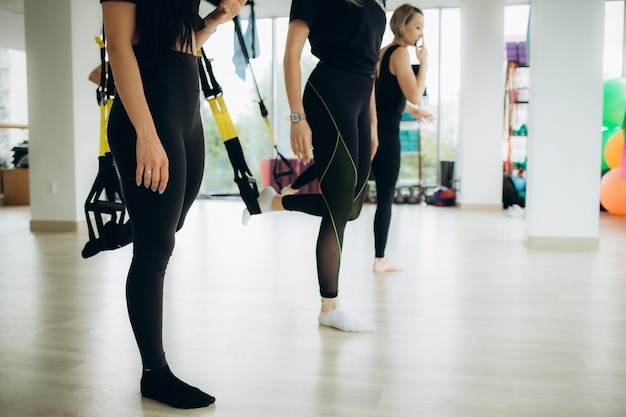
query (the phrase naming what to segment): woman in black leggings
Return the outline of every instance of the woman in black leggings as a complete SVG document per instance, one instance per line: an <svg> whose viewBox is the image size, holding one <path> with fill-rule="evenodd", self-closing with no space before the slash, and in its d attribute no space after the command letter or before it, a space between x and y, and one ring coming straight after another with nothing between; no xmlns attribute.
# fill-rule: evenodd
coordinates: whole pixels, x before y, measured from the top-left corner
<svg viewBox="0 0 626 417"><path fill-rule="evenodd" d="M101 0L109 59L119 98L114 101L108 123L108 139L120 176L124 198L130 217L133 239L133 256L127 279L126 295L129 317L142 359L143 369L140 387L142 395L179 408L194 408L208 406L215 400L212 396L179 380L169 369L163 348L162 334L163 290L165 271L174 247L175 232L181 228L187 213L198 192L203 174L204 140L199 111L199 89L197 60L194 53L222 23L231 20L239 11L246 0L223 0L217 8L203 19L198 14L200 0L165 0L161 1L131 0L123 1Z"/></svg>
<svg viewBox="0 0 626 417"><path fill-rule="evenodd" d="M376 65L385 24L385 13L377 0L292 0L284 61L286 90L291 111L291 142L294 155L308 163L313 152L321 194L303 194L280 196L270 187L264 189L259 198L262 212L286 209L322 216L316 250L318 278L321 298L321 310L318 318L319 324L347 331L369 331L372 327L341 308L338 297L338 278L346 223L359 215L363 201L363 195L369 174L371 156L377 145L376 119L373 93ZM300 57L307 37L310 41L312 53L321 60L309 77L302 95ZM244 212L244 223L249 215Z"/></svg>
<svg viewBox="0 0 626 417"><path fill-rule="evenodd" d="M377 205L374 221L375 258L373 268L375 272L395 271L402 269L385 257L385 252L391 219L393 200L400 167L400 152L399 130L402 113L407 112L419 120L429 122L433 120L432 115L426 111L415 107L424 93L427 67L427 51L423 45L415 50L420 64L419 72L415 77L406 46L415 46L422 37L424 22L421 10L408 4L404 4L395 10L390 22L390 27L394 35L394 41L382 49L380 55L379 72L376 82L376 105L377 109L379 146L371 165L376 184ZM281 190L281 194L286 195L296 194L301 187L315 178L312 174L316 167L310 165L294 182Z"/></svg>
<svg viewBox="0 0 626 417"><path fill-rule="evenodd" d="M423 37L424 17L420 9L409 4L403 4L395 10L390 20L390 28L394 36L393 42L382 49L380 53L379 73L376 82L376 104L378 115L379 148L372 162L372 170L376 184L377 205L374 222L375 257L373 269L376 273L402 269L390 261L385 255L396 183L399 175L401 150L399 136L401 116L406 109L407 101L414 105L418 105L424 93L427 68L427 51L423 44L416 48L416 56L420 63L418 74L415 76L409 57L408 46L415 46Z"/></svg>

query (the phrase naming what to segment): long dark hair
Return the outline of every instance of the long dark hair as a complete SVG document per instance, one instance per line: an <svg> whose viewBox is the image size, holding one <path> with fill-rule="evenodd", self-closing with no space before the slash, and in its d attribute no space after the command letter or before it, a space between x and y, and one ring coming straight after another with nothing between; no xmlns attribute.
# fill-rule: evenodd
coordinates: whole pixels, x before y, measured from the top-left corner
<svg viewBox="0 0 626 417"><path fill-rule="evenodd" d="M193 32L200 29L204 26L204 21L198 16L200 0L137 0L137 25L141 44L154 54L175 49L178 45L183 51L191 52Z"/></svg>

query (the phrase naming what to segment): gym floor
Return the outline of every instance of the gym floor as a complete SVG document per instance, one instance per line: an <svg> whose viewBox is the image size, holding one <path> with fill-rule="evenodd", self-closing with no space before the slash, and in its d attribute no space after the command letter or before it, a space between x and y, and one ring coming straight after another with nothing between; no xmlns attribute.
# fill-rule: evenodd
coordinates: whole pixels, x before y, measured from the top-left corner
<svg viewBox="0 0 626 417"><path fill-rule="evenodd" d="M396 204L387 253L394 262L405 266L403 271L383 274L372 272L374 205L365 205L361 217L347 226L339 290L344 307L375 324L375 332L361 334L345 333L316 324L319 305L314 256L318 219L299 213L272 213L253 217L247 227L240 224L241 201L198 200L179 235L166 280L164 342L171 368L180 378L216 396L216 404L201 410L176 410L139 396L140 360L127 317L124 294L125 276L131 256L130 246L83 260L79 254L87 238L86 229L73 233L31 233L29 207L0 207L0 410L3 417L59 416L70 417L198 416L231 417L553 417L624 417L626 408L626 219L601 213L599 251L532 251L524 245L524 217L509 217L503 212L474 212L455 208Z"/></svg>

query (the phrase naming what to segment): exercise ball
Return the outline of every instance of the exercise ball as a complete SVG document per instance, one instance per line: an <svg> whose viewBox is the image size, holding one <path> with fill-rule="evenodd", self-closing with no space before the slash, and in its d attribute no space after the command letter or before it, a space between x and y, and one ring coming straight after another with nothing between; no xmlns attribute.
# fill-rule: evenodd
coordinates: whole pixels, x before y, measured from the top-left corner
<svg viewBox="0 0 626 417"><path fill-rule="evenodd" d="M438 186L434 191L432 197L432 203L436 206L455 206L455 201L456 195L454 190L450 188L443 186Z"/></svg>
<svg viewBox="0 0 626 417"><path fill-rule="evenodd" d="M601 171L608 170L610 169L606 162L604 155L605 147L607 142L610 138L612 136L616 133L616 130L612 129L606 129L602 131L602 133L601 162Z"/></svg>
<svg viewBox="0 0 626 417"><path fill-rule="evenodd" d="M603 126L609 129L617 128L621 126L624 120L624 116L626 112L626 78L617 78L604 81L603 106Z"/></svg>
<svg viewBox="0 0 626 417"><path fill-rule="evenodd" d="M622 162L622 158L624 146L624 130L619 130L611 136L605 144L603 153L604 159L607 165L610 169L616 168L621 166Z"/></svg>
<svg viewBox="0 0 626 417"><path fill-rule="evenodd" d="M621 177L619 168L614 168L601 177L600 200L602 207L612 214L619 216L626 216L626 178Z"/></svg>

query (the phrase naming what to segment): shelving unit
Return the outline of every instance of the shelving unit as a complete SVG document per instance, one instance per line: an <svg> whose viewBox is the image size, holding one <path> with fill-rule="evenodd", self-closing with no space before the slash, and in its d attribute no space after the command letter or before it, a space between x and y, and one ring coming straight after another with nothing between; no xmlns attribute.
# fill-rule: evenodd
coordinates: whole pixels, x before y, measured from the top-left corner
<svg viewBox="0 0 626 417"><path fill-rule="evenodd" d="M423 168L420 136L419 121L406 112L402 114L402 119L400 125L400 142L402 154L413 154L417 155L418 165L418 173L417 184L414 179L408 180L399 180L397 186L397 193L398 201L400 201L400 196L406 202L414 204L420 204L424 199L424 189L422 168ZM403 194L403 190L409 193L406 195Z"/></svg>
<svg viewBox="0 0 626 417"><path fill-rule="evenodd" d="M504 151L504 174L513 175L525 162L527 154L527 126L528 106L529 84L529 67L514 61L509 61L507 67L505 85L505 98L504 103L505 111L504 130L505 134Z"/></svg>

